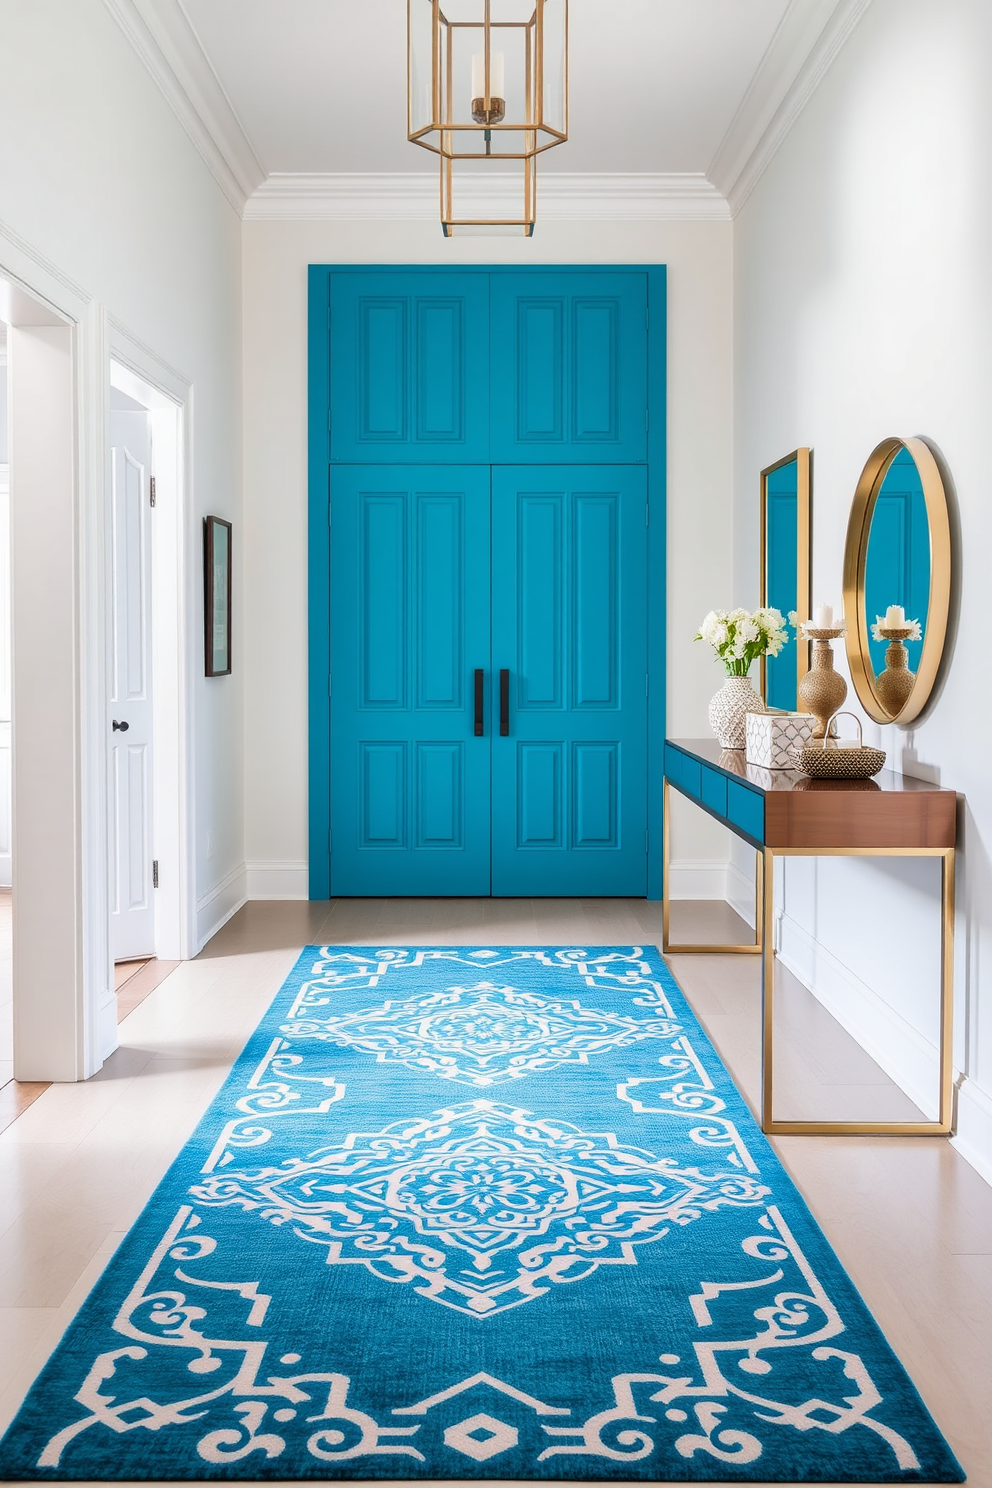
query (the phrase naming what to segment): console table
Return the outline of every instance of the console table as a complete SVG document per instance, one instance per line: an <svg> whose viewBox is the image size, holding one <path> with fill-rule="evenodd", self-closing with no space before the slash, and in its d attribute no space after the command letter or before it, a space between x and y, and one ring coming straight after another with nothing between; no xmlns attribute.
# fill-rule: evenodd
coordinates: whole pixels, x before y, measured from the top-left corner
<svg viewBox="0 0 992 1488"><path fill-rule="evenodd" d="M799 772L767 769L745 763L744 751L722 749L717 740L666 740L664 767L663 951L667 954L753 954L762 956L762 1130L774 1134L950 1135L952 1128L952 1052L954 877L957 807L956 792L885 770L871 781L826 781L810 779ZM941 859L941 953L938 1118L934 1120L877 1122L777 1120L774 1116L774 958L773 931L775 859L792 856L934 857ZM675 789L756 849L756 932L754 942L741 945L679 945L670 941L669 866L669 793Z"/></svg>

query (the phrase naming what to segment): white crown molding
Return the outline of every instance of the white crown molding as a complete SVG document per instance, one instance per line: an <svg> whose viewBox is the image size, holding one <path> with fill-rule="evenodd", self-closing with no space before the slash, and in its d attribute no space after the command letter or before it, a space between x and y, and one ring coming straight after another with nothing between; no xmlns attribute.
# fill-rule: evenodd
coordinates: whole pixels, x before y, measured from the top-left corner
<svg viewBox="0 0 992 1488"><path fill-rule="evenodd" d="M438 219L439 183L435 173L403 173L271 174L254 192L243 210L246 220L335 221L359 220L426 221ZM585 221L729 220L731 211L722 194L701 174L595 173L539 173L537 197L539 220ZM478 192L466 187L463 202L466 210L507 212L519 201L519 178L503 171L481 177Z"/></svg>
<svg viewBox="0 0 992 1488"><path fill-rule="evenodd" d="M179 0L104 0L106 7L124 33L232 205L241 214L246 200L266 176L235 112Z"/></svg>
<svg viewBox="0 0 992 1488"><path fill-rule="evenodd" d="M726 220L740 209L865 11L871 0L791 0L707 173L545 173L539 178L539 212L546 220ZM436 177L422 173L273 174L267 177L180 0L103 0L235 209L252 220L429 220L435 216ZM493 176L478 197L478 206L516 196L512 179Z"/></svg>
<svg viewBox="0 0 992 1488"><path fill-rule="evenodd" d="M733 216L738 213L872 0L792 0L780 24L707 173L729 203Z"/></svg>

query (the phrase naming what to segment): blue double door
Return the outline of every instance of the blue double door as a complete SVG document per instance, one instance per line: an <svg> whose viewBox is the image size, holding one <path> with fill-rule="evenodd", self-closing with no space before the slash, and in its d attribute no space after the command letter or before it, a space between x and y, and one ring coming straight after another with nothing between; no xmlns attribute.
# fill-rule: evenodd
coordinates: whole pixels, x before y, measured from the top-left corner
<svg viewBox="0 0 992 1488"><path fill-rule="evenodd" d="M644 895L647 886L648 648L646 284L643 273L330 272L326 397L330 413L327 450L329 893L336 895ZM319 742L311 757L311 781L323 762Z"/></svg>

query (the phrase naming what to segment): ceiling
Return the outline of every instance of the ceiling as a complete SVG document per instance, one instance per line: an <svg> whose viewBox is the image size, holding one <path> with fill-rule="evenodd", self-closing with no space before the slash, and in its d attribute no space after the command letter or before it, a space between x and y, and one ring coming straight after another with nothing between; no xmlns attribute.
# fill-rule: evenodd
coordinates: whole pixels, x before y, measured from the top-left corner
<svg viewBox="0 0 992 1488"><path fill-rule="evenodd" d="M406 0L181 0L183 8L264 173L400 172L435 169L433 159L406 140L405 89ZM787 10L824 8L812 0L723 0L570 0L570 140L545 157L542 169L572 172L707 172Z"/></svg>
<svg viewBox="0 0 992 1488"><path fill-rule="evenodd" d="M436 172L436 159L406 139L406 0L104 0L237 211L247 216L419 216L429 209L424 190ZM736 211L871 0L570 0L570 140L541 157L545 210L557 195L562 217L728 216Z"/></svg>

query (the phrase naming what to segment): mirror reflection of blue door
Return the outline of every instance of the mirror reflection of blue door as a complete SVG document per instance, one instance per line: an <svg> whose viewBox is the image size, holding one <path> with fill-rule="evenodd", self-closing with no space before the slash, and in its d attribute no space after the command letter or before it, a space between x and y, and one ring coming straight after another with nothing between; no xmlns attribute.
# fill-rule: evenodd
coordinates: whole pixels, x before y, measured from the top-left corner
<svg viewBox="0 0 992 1488"><path fill-rule="evenodd" d="M648 890L648 717L663 739L664 570L651 603L658 671L648 700L648 489L657 481L657 555L663 553L664 270L310 269L310 745L310 895L644 895ZM648 284L656 288L656 433L648 430ZM482 676L481 714L476 706L476 673Z"/></svg>
<svg viewBox="0 0 992 1488"><path fill-rule="evenodd" d="M798 606L798 472L796 460L792 460L768 472L765 481L765 582L768 607L777 608L786 619ZM765 660L765 701L767 706L794 712L797 707L797 641L794 629L790 625L787 641L779 655Z"/></svg>
<svg viewBox="0 0 992 1488"><path fill-rule="evenodd" d="M919 619L921 630L925 632L930 590L930 539L926 503L918 470L910 452L903 447L892 461L878 494L871 520L865 568L865 604L869 628L878 616L884 617L889 605L902 605L908 621ZM869 639L869 650L875 674L884 670L888 641ZM905 642L909 656L908 664L911 671L917 670L923 640Z"/></svg>

